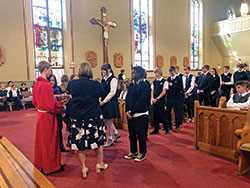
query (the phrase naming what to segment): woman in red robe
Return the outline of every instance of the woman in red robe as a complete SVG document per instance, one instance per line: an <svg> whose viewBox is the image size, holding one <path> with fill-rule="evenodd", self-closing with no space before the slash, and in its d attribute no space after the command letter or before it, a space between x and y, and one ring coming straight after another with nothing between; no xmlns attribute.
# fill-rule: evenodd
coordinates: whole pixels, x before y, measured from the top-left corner
<svg viewBox="0 0 250 188"><path fill-rule="evenodd" d="M33 103L36 108L38 112L36 126L35 144L34 159L34 163L35 167L42 171L45 174L49 174L55 172L62 171L60 150L59 133L56 114L62 114L63 110L63 103L55 100L53 93L53 88L49 82L46 78L51 74L51 66L47 61L43 61L39 63L38 68L41 74L41 76L37 78L37 80L34 85L33 90Z"/></svg>

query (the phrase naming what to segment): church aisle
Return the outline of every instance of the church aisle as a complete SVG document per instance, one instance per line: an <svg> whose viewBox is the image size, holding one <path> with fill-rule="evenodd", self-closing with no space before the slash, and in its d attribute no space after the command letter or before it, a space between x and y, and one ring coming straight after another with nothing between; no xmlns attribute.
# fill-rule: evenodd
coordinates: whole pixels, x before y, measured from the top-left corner
<svg viewBox="0 0 250 188"><path fill-rule="evenodd" d="M66 164L64 172L55 175L47 176L50 181L58 188L89 187L93 188L116 187L122 188L133 187L147 188L152 187L188 187L211 187L215 188L224 187L250 187L250 174L240 177L236 175L237 166L235 163L198 151L192 150L193 138L193 124L185 124L178 135L172 132L167 137L161 131L161 135L149 136L148 149L148 159L140 163L136 163L123 159L123 156L128 153L129 145L128 135L126 131L122 130L120 132L122 136L114 146L104 150L105 160L110 166L107 171L97 175L95 172L95 162L94 152L89 152L87 162L90 169L90 173L87 179L83 180L80 176L80 167L77 157L72 153L62 153L62 164ZM0 134L6 137L33 163L34 136L35 130L36 113L34 109L26 109L28 110L9 112L0 112ZM67 135L64 133L65 141Z"/></svg>

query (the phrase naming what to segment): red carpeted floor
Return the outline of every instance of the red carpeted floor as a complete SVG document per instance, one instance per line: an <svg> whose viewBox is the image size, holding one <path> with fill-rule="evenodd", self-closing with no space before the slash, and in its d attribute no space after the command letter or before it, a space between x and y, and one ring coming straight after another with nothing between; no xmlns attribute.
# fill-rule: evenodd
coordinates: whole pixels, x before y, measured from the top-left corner
<svg viewBox="0 0 250 188"><path fill-rule="evenodd" d="M62 153L62 163L66 164L64 172L56 175L47 176L50 181L58 188L73 188L80 187L103 188L129 188L133 187L142 188L155 187L159 188L164 187L183 187L187 188L191 187L214 188L237 188L235 187L243 188L250 187L250 174L240 177L236 175L237 165L234 163L215 156L198 151L192 150L193 136L193 124L185 124L180 133L172 133L166 136L162 134L155 136L150 136L148 143L148 159L142 162L137 163L123 159L123 157L129 150L128 131L120 130L122 137L113 147L104 150L105 160L110 166L108 170L99 174L95 174L95 169L96 159L93 151L89 151L87 163L90 169L90 173L87 179L83 180L80 176L80 166L77 158L73 152L69 153ZM33 162L34 136L35 131L36 113L34 109L29 109L24 111L4 112L0 112L0 134L8 138L29 160ZM63 136L66 138L66 134Z"/></svg>

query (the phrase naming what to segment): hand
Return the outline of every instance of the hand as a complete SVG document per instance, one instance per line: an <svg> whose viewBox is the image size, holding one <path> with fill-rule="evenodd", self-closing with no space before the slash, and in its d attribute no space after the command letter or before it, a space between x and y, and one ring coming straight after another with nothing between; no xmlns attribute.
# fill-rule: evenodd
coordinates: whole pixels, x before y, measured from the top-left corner
<svg viewBox="0 0 250 188"><path fill-rule="evenodd" d="M172 83L168 83L169 86L172 86L174 84Z"/></svg>
<svg viewBox="0 0 250 188"><path fill-rule="evenodd" d="M64 99L62 100L61 101L63 105L64 105L68 103L69 101L69 99Z"/></svg>
<svg viewBox="0 0 250 188"><path fill-rule="evenodd" d="M201 92L201 90L197 90L197 94L200 94Z"/></svg>
<svg viewBox="0 0 250 188"><path fill-rule="evenodd" d="M215 93L215 91L213 91L212 90L211 95L214 95Z"/></svg>
<svg viewBox="0 0 250 188"><path fill-rule="evenodd" d="M105 103L101 101L100 102L100 106L104 106Z"/></svg>
<svg viewBox="0 0 250 188"><path fill-rule="evenodd" d="M226 82L222 81L222 85L225 85L225 83Z"/></svg>
<svg viewBox="0 0 250 188"><path fill-rule="evenodd" d="M157 99L153 99L152 102L154 105L157 101Z"/></svg>
<svg viewBox="0 0 250 188"><path fill-rule="evenodd" d="M131 117L130 112L125 113L127 114L128 119L132 119L132 115Z"/></svg>

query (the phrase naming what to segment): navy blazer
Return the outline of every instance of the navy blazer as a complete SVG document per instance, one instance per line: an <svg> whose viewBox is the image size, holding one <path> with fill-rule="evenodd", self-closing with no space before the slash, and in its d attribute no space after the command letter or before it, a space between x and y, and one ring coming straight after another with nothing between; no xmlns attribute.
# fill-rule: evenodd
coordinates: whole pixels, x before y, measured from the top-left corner
<svg viewBox="0 0 250 188"><path fill-rule="evenodd" d="M213 82L213 78L211 74L209 72L205 75L203 74L199 76L198 83L198 90L203 90L205 92L211 91Z"/></svg>

